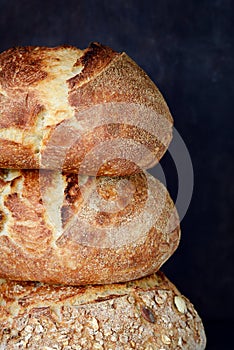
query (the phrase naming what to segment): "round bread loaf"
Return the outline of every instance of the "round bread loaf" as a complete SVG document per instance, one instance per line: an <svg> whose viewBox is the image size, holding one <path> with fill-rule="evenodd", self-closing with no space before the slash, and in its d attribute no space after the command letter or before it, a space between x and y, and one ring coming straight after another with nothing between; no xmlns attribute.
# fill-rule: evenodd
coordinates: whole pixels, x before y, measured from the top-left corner
<svg viewBox="0 0 234 350"><path fill-rule="evenodd" d="M39 281L49 283L57 283L74 285L111 283L130 280L145 276L158 270L163 263L170 257L178 246L180 235L179 218L174 205L165 187L151 175L145 172L123 177L88 177L43 170L0 170L0 277L14 280Z"/></svg>
<svg viewBox="0 0 234 350"><path fill-rule="evenodd" d="M172 127L173 121L166 103L155 85L141 68L124 53L117 53L110 48L93 42L87 49L82 50L69 46L64 46L52 48L40 47L18 47L10 49L0 54L0 168L27 169L40 169L61 170L88 175L127 175L138 172L139 168L144 169L154 166L165 152L172 138Z"/></svg>
<svg viewBox="0 0 234 350"><path fill-rule="evenodd" d="M98 350L104 349L115 350L201 350L205 349L206 339L203 326L200 318L192 305L160 271L157 274L138 280L129 283L98 286L72 287L47 285L34 282L7 282L0 279L0 348L5 350L26 349L48 349L69 350L73 349Z"/></svg>

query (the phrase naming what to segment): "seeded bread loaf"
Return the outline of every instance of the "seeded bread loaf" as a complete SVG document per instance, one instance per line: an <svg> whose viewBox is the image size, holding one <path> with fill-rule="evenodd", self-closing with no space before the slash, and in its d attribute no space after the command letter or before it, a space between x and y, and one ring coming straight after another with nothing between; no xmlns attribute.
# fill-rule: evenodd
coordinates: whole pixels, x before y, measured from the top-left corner
<svg viewBox="0 0 234 350"><path fill-rule="evenodd" d="M98 350L104 349L115 350L201 350L205 349L206 339L203 326L200 318L192 305L160 271L157 274L138 280L122 284L76 287L55 286L32 282L7 282L0 279L0 348L6 350L24 349L69 350L73 349Z"/></svg>
<svg viewBox="0 0 234 350"><path fill-rule="evenodd" d="M124 53L118 53L110 48L93 42L87 49L82 50L69 46L64 46L52 48L40 47L18 47L10 49L0 54L0 168L39 169L63 170L88 175L128 175L155 165L165 152L170 142L172 135L172 118L166 103L155 85L141 68Z"/></svg>
<svg viewBox="0 0 234 350"><path fill-rule="evenodd" d="M123 177L88 177L51 171L27 170L0 170L0 278L35 281L76 285L120 282L138 278L156 271L172 254L178 245L180 236L179 218L173 203L165 187L151 175L145 172Z"/></svg>

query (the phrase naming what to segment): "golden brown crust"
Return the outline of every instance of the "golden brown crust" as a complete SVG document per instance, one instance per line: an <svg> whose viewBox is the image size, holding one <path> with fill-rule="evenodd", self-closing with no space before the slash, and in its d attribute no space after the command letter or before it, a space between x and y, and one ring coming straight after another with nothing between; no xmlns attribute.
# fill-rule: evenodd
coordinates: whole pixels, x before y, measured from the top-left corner
<svg viewBox="0 0 234 350"><path fill-rule="evenodd" d="M108 177L91 178L45 171L8 171L0 172L0 216L1 220L0 243L0 277L19 280L37 280L49 283L58 283L78 285L90 283L109 283L129 280L141 277L158 270L161 265L170 257L178 245L180 236L179 219L172 200L162 184L146 172L122 178Z"/></svg>
<svg viewBox="0 0 234 350"><path fill-rule="evenodd" d="M170 121L172 122L172 118L165 102L162 96L153 82L149 78L145 72L129 57L124 53L114 56L108 65L91 79L88 84L80 85L79 79L75 85L72 77L72 88L69 94L69 100L72 106L79 112L80 108L89 107L95 104L99 104L105 102L126 102L139 104L149 108L156 109L157 113L164 116ZM75 88L79 86L79 90Z"/></svg>
<svg viewBox="0 0 234 350"><path fill-rule="evenodd" d="M46 78L47 74L43 69L43 64L41 55L41 51L43 48L39 49L38 47L27 46L29 47L18 47L12 48L4 52L0 56L0 65L1 69L0 74L0 79L3 90L23 88L26 86L30 86Z"/></svg>
<svg viewBox="0 0 234 350"><path fill-rule="evenodd" d="M148 131L135 126L118 123L110 123L94 128L92 132L88 132L80 137L75 137L64 158L63 166L63 170L67 172L70 171L70 165L73 164L73 171L82 174L88 174L100 176L114 176L117 174L120 176L130 175L138 172L143 168L141 159L152 159L152 155L157 153L158 160L162 157L166 150L166 146ZM63 156L64 137L58 132L56 136L56 141L60 140L54 144L50 141L43 153L42 162L43 167L48 167L52 162L54 168L61 163ZM121 149L125 149L125 155L121 159ZM144 146L147 138L147 150ZM89 155L88 161L84 160L87 155ZM61 133L63 133L64 128L61 127ZM136 144L139 152L135 150ZM133 144L128 140L134 140ZM79 153L80 158L76 157ZM59 151L61 146L62 152ZM93 111L90 114L92 117ZM94 150L93 155L91 150Z"/></svg>
<svg viewBox="0 0 234 350"><path fill-rule="evenodd" d="M120 54L109 48L97 43L92 43L89 48L82 51L74 47L62 46L54 48L38 47L22 47L14 48L0 54L0 146L4 147L3 142L9 141L8 149L0 154L0 167L4 168L33 169L43 168L53 170L63 169L63 171L81 173L87 175L102 175L111 176L128 175L155 165L165 152L172 138L172 119L168 108L162 96L154 84L142 69L124 53ZM14 151L13 143L17 149L28 149L27 157L17 156Z"/></svg>
<svg viewBox="0 0 234 350"><path fill-rule="evenodd" d="M25 130L25 129L29 129L34 125L37 115L42 111L43 107L37 101L33 92L25 93L17 90L13 93L9 93L7 97L0 95L1 114L2 116L0 120L0 128L2 129L7 128L14 127Z"/></svg>
<svg viewBox="0 0 234 350"><path fill-rule="evenodd" d="M52 286L34 282L13 282L0 280L0 347L6 350L12 350L17 348L44 349L85 349L89 350L97 349L128 350L132 349L145 350L157 350L161 349L170 350L205 350L206 340L203 326L200 318L192 305L160 271L155 275L127 283L98 286L68 287L56 285Z"/></svg>
<svg viewBox="0 0 234 350"><path fill-rule="evenodd" d="M86 50L84 50L84 54L79 58L75 64L75 66L83 66L81 73L70 79L69 79L68 83L71 90L75 87L80 86L88 82L95 77L111 62L113 58L119 54L110 48L102 45L96 42L92 42Z"/></svg>
<svg viewBox="0 0 234 350"><path fill-rule="evenodd" d="M19 164L23 167L34 168L38 168L39 166L39 161L37 155L33 151L30 146L24 145L21 143L16 142L0 138L1 151L0 154L1 162L5 163L4 164L4 168L14 168L15 164Z"/></svg>

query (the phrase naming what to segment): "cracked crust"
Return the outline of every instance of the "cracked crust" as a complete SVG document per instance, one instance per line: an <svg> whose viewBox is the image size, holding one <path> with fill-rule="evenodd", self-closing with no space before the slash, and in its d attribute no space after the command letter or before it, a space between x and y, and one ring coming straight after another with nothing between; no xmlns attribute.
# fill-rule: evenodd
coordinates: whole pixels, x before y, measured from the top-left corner
<svg viewBox="0 0 234 350"><path fill-rule="evenodd" d="M159 272L154 275L127 283L98 286L87 286L79 287L51 286L40 283L0 281L0 348L7 350L12 350L24 348L37 349L79 350L84 349L90 350L97 349L128 350L132 349L145 350L201 350L205 349L206 341L204 329L200 318L190 301L180 293L172 283L167 279L163 273Z"/></svg>
<svg viewBox="0 0 234 350"><path fill-rule="evenodd" d="M164 262L171 256L179 244L180 234L179 218L173 203L165 187L157 180L146 172L124 177L100 177L96 178L47 171L27 170L0 170L0 277L9 279L39 281L50 283L56 283L78 285L93 283L97 284L119 282L138 278L157 271Z"/></svg>
<svg viewBox="0 0 234 350"><path fill-rule="evenodd" d="M62 46L53 48L39 47L18 47L10 49L0 54L0 167L4 168L60 170L88 175L100 175L111 176L128 175L154 166L164 154L172 138L172 127L173 121L168 108L162 96L155 85L141 68L124 53L118 53L110 48L97 43L92 43L87 49L82 50L69 46Z"/></svg>

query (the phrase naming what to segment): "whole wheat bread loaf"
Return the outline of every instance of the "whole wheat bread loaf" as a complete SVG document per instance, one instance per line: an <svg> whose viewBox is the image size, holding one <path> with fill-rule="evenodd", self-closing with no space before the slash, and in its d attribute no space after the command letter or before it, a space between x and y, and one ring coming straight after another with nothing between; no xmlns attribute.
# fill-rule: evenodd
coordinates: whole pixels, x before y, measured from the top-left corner
<svg viewBox="0 0 234 350"><path fill-rule="evenodd" d="M0 279L0 348L5 350L26 349L48 349L69 350L74 349L99 350L103 349L116 350L201 350L205 349L206 339L203 326L201 320L190 301L180 293L177 288L159 271L154 275L126 283L109 285L75 287L43 284L35 282L7 282Z"/></svg>

